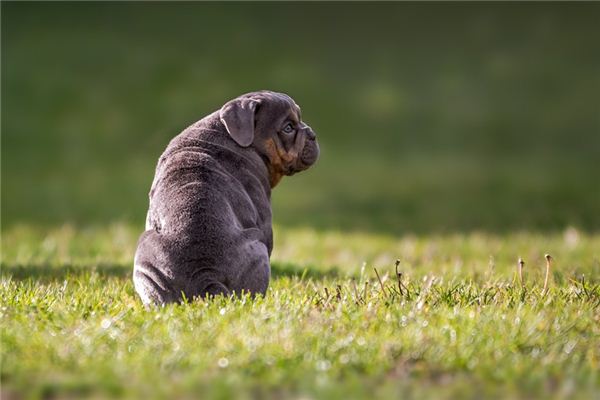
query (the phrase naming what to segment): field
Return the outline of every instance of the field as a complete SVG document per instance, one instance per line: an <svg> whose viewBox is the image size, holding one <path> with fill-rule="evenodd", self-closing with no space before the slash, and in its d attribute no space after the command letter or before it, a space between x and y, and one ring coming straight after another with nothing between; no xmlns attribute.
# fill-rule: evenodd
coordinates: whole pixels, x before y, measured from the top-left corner
<svg viewBox="0 0 600 400"><path fill-rule="evenodd" d="M20 397L71 398L84 395L165 398L277 398L281 397L326 398L409 396L444 398L514 397L593 398L600 389L600 286L589 279L599 275L600 236L569 231L564 234L542 235L523 233L499 236L482 234L403 237L278 229L271 288L266 298L219 299L145 310L133 292L130 263L137 231L123 224L105 228L80 230L67 226L46 231L18 227L3 235L5 253L2 269L2 365L3 394ZM548 290L543 291L545 269L544 252L552 252L555 261ZM526 259L523 288L515 274L518 255ZM395 274L395 261L398 257L401 280Z"/></svg>
<svg viewBox="0 0 600 400"><path fill-rule="evenodd" d="M2 99L0 319L2 399L105 398L405 398L598 398L600 379L600 196L598 185L600 77L600 3L176 3L2 3ZM272 193L275 234L271 286L265 298L218 299L145 310L134 293L131 277L136 240L142 229L156 160L170 139L185 127L243 92L265 88L287 92L301 105L305 120L316 130L322 151L320 161L307 172L285 179ZM545 291L546 252L554 258ZM523 283L516 274L518 257L524 258Z"/></svg>

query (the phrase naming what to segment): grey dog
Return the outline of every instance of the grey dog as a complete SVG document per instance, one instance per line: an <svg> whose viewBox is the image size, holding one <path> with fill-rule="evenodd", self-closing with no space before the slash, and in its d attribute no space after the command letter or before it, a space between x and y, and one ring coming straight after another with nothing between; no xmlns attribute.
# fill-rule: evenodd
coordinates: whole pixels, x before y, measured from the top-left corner
<svg viewBox="0 0 600 400"><path fill-rule="evenodd" d="M259 91L243 95L228 102L221 108L190 126L172 140L159 159L149 196L150 201L145 230L139 239L135 256L133 277L135 289L145 304L162 304L209 296L247 293L262 294L266 292L270 278L270 255L273 247L272 218L270 199L271 190L284 175L290 175L308 168L318 159L319 149L314 131L301 120L301 110L288 95L269 91Z"/></svg>

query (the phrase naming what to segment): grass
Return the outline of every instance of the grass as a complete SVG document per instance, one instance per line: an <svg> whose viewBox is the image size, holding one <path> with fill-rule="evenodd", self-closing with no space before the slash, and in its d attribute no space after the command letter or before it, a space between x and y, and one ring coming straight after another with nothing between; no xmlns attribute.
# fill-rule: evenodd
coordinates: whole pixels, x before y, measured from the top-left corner
<svg viewBox="0 0 600 400"><path fill-rule="evenodd" d="M316 167L281 184L274 193L275 220L282 225L380 232L395 234L468 231L561 230L570 225L594 233L600 225L600 191L596 189L600 123L598 116L600 80L599 4L531 3L460 4L355 2L351 4L317 3L208 4L204 3L60 3L2 2L2 189L2 221L5 226L22 223L56 226L70 220L80 225L117 220L143 222L156 161L170 139L187 126L243 92L264 88L290 93L302 108L304 118L317 132L323 153Z"/></svg>
<svg viewBox="0 0 600 400"><path fill-rule="evenodd" d="M1 368L2 398L146 397L151 398L331 398L412 397L453 398L597 398L600 391L600 232L600 193L597 182L600 77L599 4L301 3L67 3L1 2L2 153ZM318 133L322 156L315 168L286 180L273 191L274 219L277 223L271 285L266 298L225 299L145 310L136 297L131 282L132 257L147 207L147 195L158 157L170 139L188 125L240 93L261 88L289 92L302 107L306 120ZM547 252L554 259L545 290ZM522 284L516 266L520 257L524 260ZM402 278L399 286L394 264L398 258Z"/></svg>
<svg viewBox="0 0 600 400"><path fill-rule="evenodd" d="M3 232L1 300L3 395L25 398L77 397L230 398L322 398L407 396L444 398L513 397L592 398L600 389L600 335L599 236L571 230L556 234L516 233L497 235L483 233L394 237L385 235L277 228L272 281L267 297L203 301L146 310L135 296L131 280L131 261L138 229L121 223L105 227L39 229L21 224ZM544 253L551 253L554 260L548 292L542 291L546 267ZM515 276L518 256L525 258L523 289ZM394 269L395 259L399 259L400 283Z"/></svg>

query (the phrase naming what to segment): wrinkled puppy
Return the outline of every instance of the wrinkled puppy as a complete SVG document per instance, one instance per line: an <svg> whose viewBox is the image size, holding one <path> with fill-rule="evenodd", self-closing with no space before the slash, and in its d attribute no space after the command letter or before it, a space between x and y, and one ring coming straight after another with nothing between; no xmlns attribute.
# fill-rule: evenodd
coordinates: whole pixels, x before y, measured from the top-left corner
<svg viewBox="0 0 600 400"><path fill-rule="evenodd" d="M223 294L242 293L265 294L270 278L270 256L273 244L271 219L270 192L283 176L305 170L318 159L319 150L314 131L301 120L300 109L290 97L282 93L260 91L246 94L228 102L220 109L190 126L172 140L158 162L151 190L145 231L139 239L135 256L133 277L136 291L145 304L162 304L201 297Z"/></svg>

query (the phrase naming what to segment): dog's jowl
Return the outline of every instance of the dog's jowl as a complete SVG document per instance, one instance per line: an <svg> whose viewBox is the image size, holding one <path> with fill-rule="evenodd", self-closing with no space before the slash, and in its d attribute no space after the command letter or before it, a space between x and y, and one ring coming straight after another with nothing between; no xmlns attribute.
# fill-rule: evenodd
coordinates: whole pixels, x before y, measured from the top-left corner
<svg viewBox="0 0 600 400"><path fill-rule="evenodd" d="M270 191L284 175L290 175L308 168L318 159L319 150L315 134L309 126L302 121L300 109L290 97L282 93L260 91L243 95L226 103L222 108L193 124L173 139L159 159L150 193L150 201L145 230L139 239L134 264L134 282L136 290L145 304L160 304L220 294L265 294L270 278L270 256L273 244L271 218Z"/></svg>

